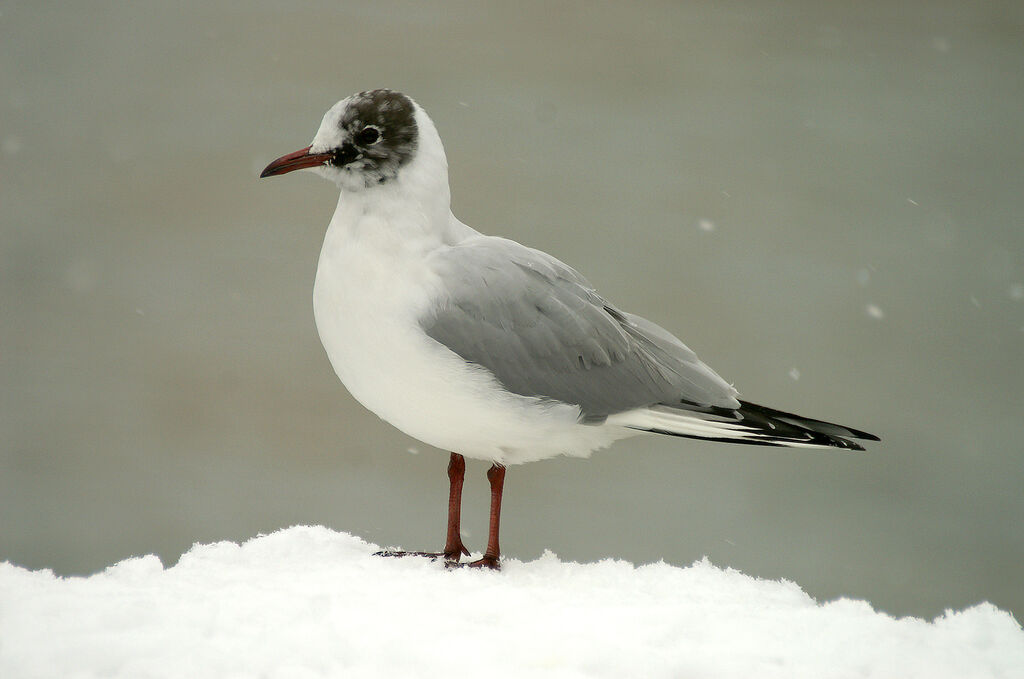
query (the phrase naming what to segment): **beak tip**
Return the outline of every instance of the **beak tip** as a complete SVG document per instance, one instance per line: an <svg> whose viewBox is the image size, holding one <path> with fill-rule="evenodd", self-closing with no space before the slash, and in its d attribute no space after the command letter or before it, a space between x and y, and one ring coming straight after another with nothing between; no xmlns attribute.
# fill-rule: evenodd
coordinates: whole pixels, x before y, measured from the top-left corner
<svg viewBox="0 0 1024 679"><path fill-rule="evenodd" d="M271 162L260 174L260 178L275 176L306 168L324 164L330 161L331 157L328 153L309 154L310 146L300 150L281 157Z"/></svg>

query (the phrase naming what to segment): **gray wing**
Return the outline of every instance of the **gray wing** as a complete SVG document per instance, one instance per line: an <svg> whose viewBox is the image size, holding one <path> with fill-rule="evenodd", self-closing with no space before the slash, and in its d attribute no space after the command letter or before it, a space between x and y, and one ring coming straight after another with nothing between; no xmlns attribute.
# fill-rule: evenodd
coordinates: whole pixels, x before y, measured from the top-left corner
<svg viewBox="0 0 1024 679"><path fill-rule="evenodd" d="M620 311L599 296L581 275L551 256L502 238L481 237L469 239L436 254L433 264L444 282L444 291L436 308L419 320L426 334L466 360L488 369L507 390L520 395L547 398L580 406L584 421L599 421L611 414L660 403L737 408L736 391L671 334L645 319Z"/></svg>

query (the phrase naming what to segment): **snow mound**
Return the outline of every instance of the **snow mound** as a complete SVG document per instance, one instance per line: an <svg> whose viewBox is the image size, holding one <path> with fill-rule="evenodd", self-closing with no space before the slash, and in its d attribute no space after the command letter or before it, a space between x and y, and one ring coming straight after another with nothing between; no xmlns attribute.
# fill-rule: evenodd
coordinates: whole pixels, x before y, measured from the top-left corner
<svg viewBox="0 0 1024 679"><path fill-rule="evenodd" d="M421 558L385 559L371 555L379 548L352 536L320 527L295 527L245 542L196 545L169 569L154 556L128 559L90 577L58 578L48 571L29 571L7 563L0 565L0 676L9 679L67 677L259 677L297 679L309 677L428 677L468 675L495 677L995 677L1024 676L1024 632L1010 614L986 603L930 621L912 618L896 619L874 611L868 603L843 599L819 605L793 583L760 580L701 561L683 569L662 563L640 566L609 560L591 564L566 563L549 553L532 562L506 561L500 573L455 569Z"/></svg>

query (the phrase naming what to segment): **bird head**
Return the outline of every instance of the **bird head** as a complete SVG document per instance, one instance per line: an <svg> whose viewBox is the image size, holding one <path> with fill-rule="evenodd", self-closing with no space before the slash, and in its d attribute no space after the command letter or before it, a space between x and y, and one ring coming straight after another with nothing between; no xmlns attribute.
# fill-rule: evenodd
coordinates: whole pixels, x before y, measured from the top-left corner
<svg viewBox="0 0 1024 679"><path fill-rule="evenodd" d="M388 89L379 89L357 93L341 100L327 111L310 146L274 160L261 173L261 178L283 174L302 169L311 169L345 189L360 190L392 182L415 157L420 146L422 121L432 129L432 124L419 107L407 95Z"/></svg>

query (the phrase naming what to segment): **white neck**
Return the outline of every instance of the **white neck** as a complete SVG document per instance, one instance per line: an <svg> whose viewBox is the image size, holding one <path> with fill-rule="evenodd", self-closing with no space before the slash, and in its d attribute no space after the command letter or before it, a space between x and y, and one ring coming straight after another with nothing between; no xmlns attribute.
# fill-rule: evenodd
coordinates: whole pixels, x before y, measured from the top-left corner
<svg viewBox="0 0 1024 679"><path fill-rule="evenodd" d="M342 230L345 234L331 234L345 239L380 241L382 245L389 243L407 249L430 248L459 241L475 232L459 222L451 213L447 161L439 135L429 117L417 105L418 148L412 160L400 170L396 178L375 186L349 185L341 182L339 201L330 227L332 231Z"/></svg>

